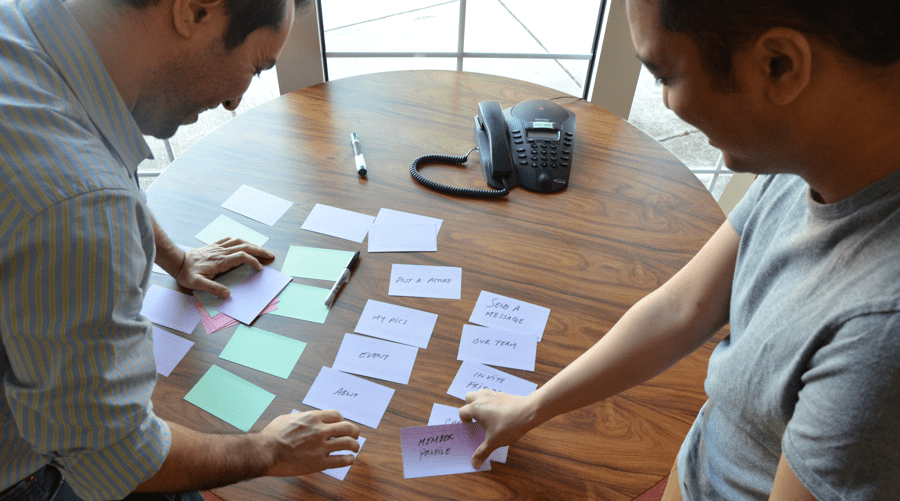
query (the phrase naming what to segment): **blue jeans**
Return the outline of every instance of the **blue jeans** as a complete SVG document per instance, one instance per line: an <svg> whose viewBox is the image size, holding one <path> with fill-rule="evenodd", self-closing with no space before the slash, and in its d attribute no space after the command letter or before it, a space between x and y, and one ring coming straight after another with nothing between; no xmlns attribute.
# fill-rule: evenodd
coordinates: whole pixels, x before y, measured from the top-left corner
<svg viewBox="0 0 900 501"><path fill-rule="evenodd" d="M48 464L33 474L29 476L0 493L0 501L83 501L73 491L57 468ZM171 494L141 493L131 494L122 501L205 501L199 492Z"/></svg>

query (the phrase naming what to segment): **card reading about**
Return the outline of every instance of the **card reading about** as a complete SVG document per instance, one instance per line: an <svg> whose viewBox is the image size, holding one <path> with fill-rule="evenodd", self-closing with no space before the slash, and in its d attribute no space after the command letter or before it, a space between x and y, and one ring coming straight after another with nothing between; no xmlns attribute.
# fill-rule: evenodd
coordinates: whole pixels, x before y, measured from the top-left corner
<svg viewBox="0 0 900 501"><path fill-rule="evenodd" d="M461 288L462 268L456 267L429 266L397 264L393 264L388 294L392 296L423 297L430 298L461 299Z"/></svg>
<svg viewBox="0 0 900 501"><path fill-rule="evenodd" d="M434 426L439 425L461 423L459 415L459 408L444 405L435 403L433 405L432 412L429 418L428 426ZM509 446L505 446L497 449L488 457L488 461L494 461L505 464L507 459Z"/></svg>
<svg viewBox="0 0 900 501"><path fill-rule="evenodd" d="M426 349L439 315L368 299L354 332Z"/></svg>
<svg viewBox="0 0 900 501"><path fill-rule="evenodd" d="M317 203L309 214L300 229L302 229L332 236L360 243L364 240L369 228L373 224L375 217Z"/></svg>
<svg viewBox="0 0 900 501"><path fill-rule="evenodd" d="M514 395L527 396L537 389L537 384L476 362L463 361L459 370L446 393L464 401L466 393L483 389L488 389Z"/></svg>
<svg viewBox="0 0 900 501"><path fill-rule="evenodd" d="M185 395L184 399L215 416L247 433L274 399L275 395L217 366L213 365L194 387Z"/></svg>
<svg viewBox="0 0 900 501"><path fill-rule="evenodd" d="M464 325L461 337L458 360L476 362L485 364L531 371L534 371L536 356L537 339L529 335L524 335L502 330L470 325Z"/></svg>
<svg viewBox="0 0 900 501"><path fill-rule="evenodd" d="M211 244L224 238L232 237L239 238L259 246L263 246L267 242L269 238L244 225L233 220L224 215L220 215L211 223L194 237L207 244Z"/></svg>
<svg viewBox="0 0 900 501"><path fill-rule="evenodd" d="M444 425L400 428L402 453L404 472L404 478L414 478L473 472L490 470L491 461L485 461L478 470L471 465L471 456L484 439L485 431L479 428L474 434L464 423Z"/></svg>
<svg viewBox="0 0 900 501"><path fill-rule="evenodd" d="M289 377L305 348L307 343L263 330L258 328L239 325L237 329L221 353L220 358L254 369L286 379Z"/></svg>
<svg viewBox="0 0 900 501"><path fill-rule="evenodd" d="M201 317L195 306L193 298L188 295L152 284L145 295L140 313L145 316L152 322L190 335L200 322Z"/></svg>
<svg viewBox="0 0 900 501"><path fill-rule="evenodd" d="M154 346L154 353L158 374L168 377L176 366L187 353L194 344L194 343L179 336L170 333L152 325L153 342Z"/></svg>
<svg viewBox="0 0 900 501"><path fill-rule="evenodd" d="M403 384L408 384L418 351L417 347L346 333L332 368L345 372Z"/></svg>
<svg viewBox="0 0 900 501"><path fill-rule="evenodd" d="M336 281L347 266L355 252L348 251L298 246L290 246L283 264L282 273L295 277L323 280Z"/></svg>
<svg viewBox="0 0 900 501"><path fill-rule="evenodd" d="M540 343L550 314L550 309L485 291L482 291L479 296L469 322L487 327L516 332L534 334Z"/></svg>
<svg viewBox="0 0 900 501"><path fill-rule="evenodd" d="M323 366L308 392L302 403L318 409L337 409L345 418L373 428L377 428L394 394L394 389L327 367Z"/></svg>
<svg viewBox="0 0 900 501"><path fill-rule="evenodd" d="M233 195L221 205L222 207L268 225L273 226L293 204L292 202L248 186L242 185Z"/></svg>

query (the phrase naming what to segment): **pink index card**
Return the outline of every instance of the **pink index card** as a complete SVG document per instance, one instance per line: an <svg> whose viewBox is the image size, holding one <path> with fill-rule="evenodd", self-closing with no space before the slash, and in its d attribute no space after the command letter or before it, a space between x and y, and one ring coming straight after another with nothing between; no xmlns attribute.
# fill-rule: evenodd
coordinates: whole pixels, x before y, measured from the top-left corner
<svg viewBox="0 0 900 501"><path fill-rule="evenodd" d="M157 368L157 372L163 376L168 377L172 371L195 343L163 330L155 326L152 326L155 359Z"/></svg>
<svg viewBox="0 0 900 501"><path fill-rule="evenodd" d="M200 316L195 307L191 296L153 284L148 290L144 298L141 313L152 322L188 334L192 332L200 322Z"/></svg>
<svg viewBox="0 0 900 501"><path fill-rule="evenodd" d="M208 335L219 330L238 324L239 322L223 313L219 313L215 316L211 316L199 301L195 300L195 304L201 316L201 320ZM277 310L278 299L276 296L270 303L261 313L260 315L268 313Z"/></svg>
<svg viewBox="0 0 900 501"><path fill-rule="evenodd" d="M465 423L456 423L443 425L418 427L400 428L404 478L414 478L473 472L490 470L491 461L485 461L478 470L471 465L471 456L484 439L486 433L478 426L473 433Z"/></svg>
<svg viewBox="0 0 900 501"><path fill-rule="evenodd" d="M248 265L242 265L220 277L217 281L227 286L230 291L230 296L224 300L206 292L195 291L194 295L207 309L213 308L245 324L250 324L291 281L291 277L264 265L262 271L258 272Z"/></svg>

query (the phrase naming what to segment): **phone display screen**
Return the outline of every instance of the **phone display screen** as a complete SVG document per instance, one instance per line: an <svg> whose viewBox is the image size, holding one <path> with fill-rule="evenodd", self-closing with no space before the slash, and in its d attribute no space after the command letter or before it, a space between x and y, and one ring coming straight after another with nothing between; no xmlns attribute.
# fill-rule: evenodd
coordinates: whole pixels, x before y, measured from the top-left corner
<svg viewBox="0 0 900 501"><path fill-rule="evenodd" d="M559 131L550 129L526 129L526 137L530 139L536 139L559 140Z"/></svg>

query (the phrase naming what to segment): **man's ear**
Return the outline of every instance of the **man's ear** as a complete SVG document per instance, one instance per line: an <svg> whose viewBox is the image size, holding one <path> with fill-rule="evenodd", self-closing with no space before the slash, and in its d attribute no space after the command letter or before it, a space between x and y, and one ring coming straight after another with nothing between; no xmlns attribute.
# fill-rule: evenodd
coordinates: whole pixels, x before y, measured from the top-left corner
<svg viewBox="0 0 900 501"><path fill-rule="evenodd" d="M808 85L812 68L812 49L808 39L804 34L789 28L772 28L764 33L758 40L754 47L756 58L766 81L765 85L766 95L773 103L783 105L791 103Z"/></svg>
<svg viewBox="0 0 900 501"><path fill-rule="evenodd" d="M184 38L190 38L199 30L211 24L214 17L220 15L225 15L223 0L174 0L172 10L174 25L177 32Z"/></svg>

